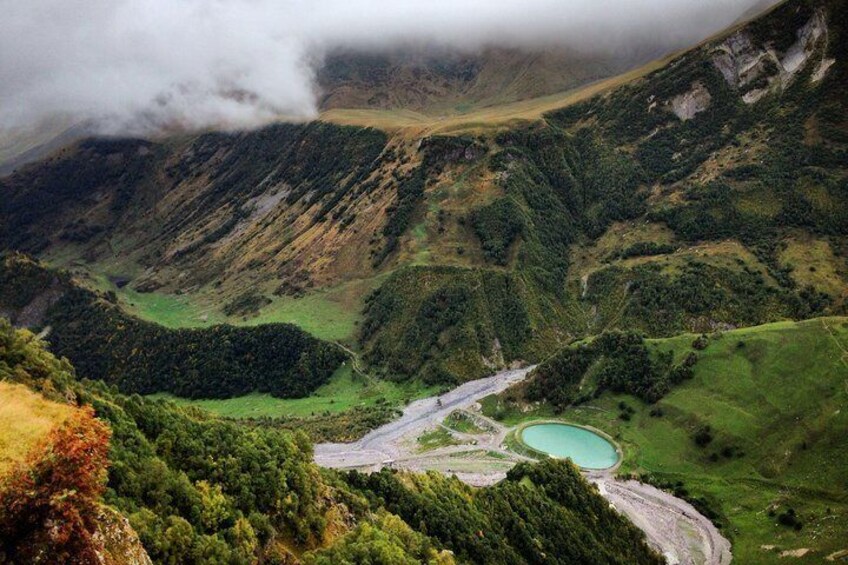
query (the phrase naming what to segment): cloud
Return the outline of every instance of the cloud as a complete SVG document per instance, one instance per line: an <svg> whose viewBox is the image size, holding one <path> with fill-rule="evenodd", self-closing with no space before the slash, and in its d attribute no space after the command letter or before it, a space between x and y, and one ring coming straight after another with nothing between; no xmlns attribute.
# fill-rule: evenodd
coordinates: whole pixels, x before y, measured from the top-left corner
<svg viewBox="0 0 848 565"><path fill-rule="evenodd" d="M315 64L326 51L340 47L368 49L389 47L402 42L428 42L465 50L493 44L514 47L556 44L585 51L621 51L638 42L652 42L674 48L697 41L731 23L756 0L477 0L113 0L5 0L0 25L0 127L22 127L59 113L98 121L112 131L148 130L164 127L248 127L282 117L306 119L315 116Z"/></svg>

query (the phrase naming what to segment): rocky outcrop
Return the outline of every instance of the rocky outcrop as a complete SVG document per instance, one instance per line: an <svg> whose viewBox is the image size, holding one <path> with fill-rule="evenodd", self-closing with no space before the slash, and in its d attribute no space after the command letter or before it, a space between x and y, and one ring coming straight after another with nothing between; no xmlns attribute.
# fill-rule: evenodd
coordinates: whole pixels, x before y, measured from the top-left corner
<svg viewBox="0 0 848 565"><path fill-rule="evenodd" d="M732 35L717 46L713 59L714 64L730 86L738 88L752 81L759 71L765 52L755 48L750 36L745 30Z"/></svg>
<svg viewBox="0 0 848 565"><path fill-rule="evenodd" d="M836 59L828 58L821 61L813 73L811 77L811 82L816 83L822 80L836 61Z"/></svg>
<svg viewBox="0 0 848 565"><path fill-rule="evenodd" d="M682 121L686 121L691 119L697 114L706 110L710 105L712 98L709 92L702 83L696 82L690 91L675 97L670 100L671 111Z"/></svg>
<svg viewBox="0 0 848 565"><path fill-rule="evenodd" d="M137 534L127 519L111 507L102 505L99 510L97 518L97 529L94 535L95 541L104 549L98 553L99 562L103 565L152 565L152 561L141 543Z"/></svg>
<svg viewBox="0 0 848 565"><path fill-rule="evenodd" d="M784 85L802 69L810 58L819 42L827 34L826 22L822 11L818 10L810 20L797 33L798 40L788 49L781 60L781 64L783 72L781 76L784 81Z"/></svg>
<svg viewBox="0 0 848 565"><path fill-rule="evenodd" d="M739 90L744 102L748 104L756 103L767 94L776 90L786 88L806 66L822 43L827 40L827 25L823 11L817 10L808 22L797 31L797 40L783 53L779 53L770 44L756 45L752 36L747 30L742 30L730 36L716 46L711 60L729 85ZM814 75L814 82L823 77L829 67L824 60Z"/></svg>

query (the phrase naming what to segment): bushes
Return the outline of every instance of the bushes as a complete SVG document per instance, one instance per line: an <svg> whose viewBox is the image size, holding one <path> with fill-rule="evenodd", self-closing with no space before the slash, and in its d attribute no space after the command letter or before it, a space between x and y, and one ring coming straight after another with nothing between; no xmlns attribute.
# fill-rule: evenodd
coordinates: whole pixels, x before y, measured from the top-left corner
<svg viewBox="0 0 848 565"><path fill-rule="evenodd" d="M424 194L424 185L425 179L423 166L417 168L408 176L400 181L397 192L397 200L390 212L388 220L383 229L383 234L385 241L380 251L376 253L373 262L375 267L380 265L390 253L396 249L399 239L408 228L416 209Z"/></svg>
<svg viewBox="0 0 848 565"><path fill-rule="evenodd" d="M415 565L419 564L446 565L454 563L453 557L446 551L437 551L430 540L424 535L413 530L401 519L391 514L382 513L375 523L362 523L358 527L332 546L307 557L305 562L317 565L332 565L340 563L367 563L377 565Z"/></svg>
<svg viewBox="0 0 848 565"><path fill-rule="evenodd" d="M225 304L222 310L224 314L228 316L243 315L253 315L259 312L260 309L270 303L270 299L254 290L250 290L239 295L229 302Z"/></svg>
<svg viewBox="0 0 848 565"><path fill-rule="evenodd" d="M499 265L507 265L508 252L513 242L522 234L524 227L521 210L514 200L508 197L499 199L490 204L475 211L471 217L471 224L480 241L487 260Z"/></svg>
<svg viewBox="0 0 848 565"><path fill-rule="evenodd" d="M710 426L703 426L697 430L693 436L694 441L698 447L704 448L712 442L713 438L712 431Z"/></svg>
<svg viewBox="0 0 848 565"><path fill-rule="evenodd" d="M505 264L508 248L520 235L523 241L518 254L518 267L533 275L537 282L549 292L561 297L569 261L569 247L583 235L594 237L601 235L613 221L635 218L645 210L644 195L639 189L643 177L632 161L591 134L583 132L573 137L553 128L523 128L499 134L496 142L505 149L491 157L490 168L500 173L507 196L477 211L472 217L472 224L488 260L497 264Z"/></svg>
<svg viewBox="0 0 848 565"><path fill-rule="evenodd" d="M642 241L633 244L622 250L618 251L612 255L611 259L626 259L635 257L652 256L668 254L675 252L679 247L672 244L662 244L650 241Z"/></svg>
<svg viewBox="0 0 848 565"><path fill-rule="evenodd" d="M641 328L652 336L671 335L679 330L701 331L718 323L753 325L764 323L783 317L816 315L812 312L821 313L830 302L821 298L818 293L810 294L805 301L802 295L769 284L760 272L752 269L733 270L694 261L685 265L677 275L665 275L660 266L644 265L630 271L617 273L619 280L629 280L631 298L625 310L626 318L622 323Z"/></svg>
<svg viewBox="0 0 848 565"><path fill-rule="evenodd" d="M47 554L53 562L98 563L98 553L102 551L102 540L96 539L98 500L104 491L110 430L105 424L95 418L91 407L78 410L31 452L26 461L13 469L2 485L0 492L0 560L15 562L35 562Z"/></svg>
<svg viewBox="0 0 848 565"><path fill-rule="evenodd" d="M784 510L784 511L777 515L777 523L783 526L790 527L799 532L803 527L803 523L797 515L794 509L790 507Z"/></svg>
<svg viewBox="0 0 848 565"><path fill-rule="evenodd" d="M697 356L687 356L680 365L673 365L671 353L650 352L641 335L630 332L605 332L590 342L577 344L563 349L537 367L524 387L524 394L528 400L549 402L559 412L586 395L596 395L606 390L634 395L648 402L655 402L664 396L672 386L692 376L692 367L697 361ZM631 411L623 407L622 411L629 420Z"/></svg>
<svg viewBox="0 0 848 565"><path fill-rule="evenodd" d="M498 271L484 271L446 267L416 267L399 270L366 300L365 316L359 338L369 363L384 370L393 378L423 377L430 383L451 383L482 377L505 362L526 356L533 334L528 302L533 299L532 290L515 275Z"/></svg>
<svg viewBox="0 0 848 565"><path fill-rule="evenodd" d="M399 476L387 470L368 475L353 472L348 475L348 483L368 496L381 501L387 509L428 534L435 542L452 551L460 562L505 563L660 563L660 558L647 549L643 535L617 513L588 485L574 466L567 462L548 460L534 465L520 464L509 471L506 480L493 487L475 490L454 479L437 474Z"/></svg>

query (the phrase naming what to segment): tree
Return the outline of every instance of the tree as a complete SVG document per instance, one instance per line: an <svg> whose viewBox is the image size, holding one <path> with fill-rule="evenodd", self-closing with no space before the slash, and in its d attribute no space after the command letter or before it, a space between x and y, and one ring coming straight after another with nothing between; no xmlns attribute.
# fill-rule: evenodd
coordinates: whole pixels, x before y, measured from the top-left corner
<svg viewBox="0 0 848 565"><path fill-rule="evenodd" d="M25 461L14 468L0 493L0 556L19 562L32 562L38 553L50 555L55 562L80 563L98 563L97 551L102 549L101 542L94 538L98 501L104 490L105 485L110 429L94 416L93 408L86 407L78 410L31 452Z"/></svg>

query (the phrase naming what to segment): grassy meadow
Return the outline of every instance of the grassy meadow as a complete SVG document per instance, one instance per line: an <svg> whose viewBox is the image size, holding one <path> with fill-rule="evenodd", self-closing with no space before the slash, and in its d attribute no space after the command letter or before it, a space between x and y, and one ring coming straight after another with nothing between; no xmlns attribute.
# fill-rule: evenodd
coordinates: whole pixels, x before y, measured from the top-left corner
<svg viewBox="0 0 848 565"><path fill-rule="evenodd" d="M216 399L194 400L181 398L165 394L156 394L151 397L168 399L182 405L191 405L208 411L220 416L232 418L263 418L292 417L303 418L321 414L338 414L357 407L372 407L378 405L400 406L414 399L429 396L437 393L438 389L434 387L424 387L417 383L398 383L364 377L354 372L348 364L338 369L330 381L318 389L314 394L304 398L294 399L284 399L272 397L268 394L254 394L228 399Z"/></svg>
<svg viewBox="0 0 848 565"><path fill-rule="evenodd" d="M67 418L74 411L70 406L50 401L23 385L0 381L0 477L2 477L11 466L25 458L28 452L54 428Z"/></svg>

